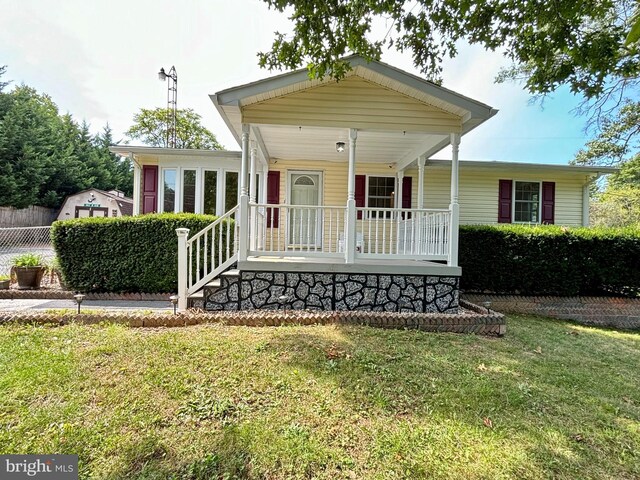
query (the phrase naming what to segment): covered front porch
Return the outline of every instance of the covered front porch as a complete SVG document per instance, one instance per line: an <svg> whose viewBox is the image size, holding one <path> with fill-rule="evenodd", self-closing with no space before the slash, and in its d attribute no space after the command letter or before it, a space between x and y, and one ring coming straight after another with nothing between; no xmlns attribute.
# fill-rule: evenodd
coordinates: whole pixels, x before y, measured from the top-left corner
<svg viewBox="0 0 640 480"><path fill-rule="evenodd" d="M353 289L360 283L370 296L384 296L380 285L403 285L422 299L420 312L436 297L426 293L428 284L442 292L448 284L456 291L460 272L458 265L458 153L462 135L496 113L492 108L384 64L352 57L352 71L343 80L309 80L306 71L294 72L223 91L210 97L241 145L238 205L205 230L181 241L182 269L189 273L179 277L181 291L194 293L235 263L239 272L237 287L255 291L252 282L263 280L251 276L273 271L271 282L297 283L301 274L312 275L311 289L318 283L348 281ZM450 145L451 149L450 185L446 203L439 208L424 208L425 163L430 156ZM260 308L264 301L244 303L239 289L236 308ZM370 298L362 305L378 308L388 308ZM273 305L275 290L269 287L266 304ZM236 299L218 304L235 306ZM227 288L235 288L230 278L226 279Z"/></svg>

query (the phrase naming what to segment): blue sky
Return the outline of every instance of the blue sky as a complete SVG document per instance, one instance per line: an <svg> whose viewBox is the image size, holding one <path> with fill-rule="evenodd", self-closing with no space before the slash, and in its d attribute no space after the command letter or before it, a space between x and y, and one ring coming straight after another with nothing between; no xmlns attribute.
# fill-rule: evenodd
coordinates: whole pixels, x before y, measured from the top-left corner
<svg viewBox="0 0 640 480"><path fill-rule="evenodd" d="M288 31L288 21L280 14L269 11L260 0L184 0L171 2L164 0L66 0L60 3L41 0L0 0L0 64L9 65L6 77L16 83L23 82L51 95L62 111L68 111L78 119L86 119L96 131L109 122L117 140L131 124L134 113L141 107L152 108L166 105L166 84L157 81L157 70L175 65L179 74L178 108L192 108L202 116L204 125L215 133L226 148L237 149L237 145L210 102L207 94L271 75L257 66L256 52L269 48L275 30ZM499 109L499 114L463 138L461 146L461 159L500 160L545 163L567 163L585 143L584 117L576 117L572 111L581 101L564 89L545 100L544 107L530 104L530 96L517 84L496 84L492 81L500 68L509 64L500 54L487 52L477 47L462 47L459 57L445 62L443 85ZM409 55L391 51L383 55L383 61L416 74ZM444 150L435 157L449 157Z"/></svg>

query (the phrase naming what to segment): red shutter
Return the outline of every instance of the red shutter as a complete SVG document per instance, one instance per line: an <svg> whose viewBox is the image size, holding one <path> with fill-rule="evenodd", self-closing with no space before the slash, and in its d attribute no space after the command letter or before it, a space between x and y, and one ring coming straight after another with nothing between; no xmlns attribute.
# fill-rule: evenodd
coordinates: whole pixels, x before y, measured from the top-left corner
<svg viewBox="0 0 640 480"><path fill-rule="evenodd" d="M143 205L142 214L157 212L157 200L158 194L157 190L158 186L158 166L154 165L144 165L143 168Z"/></svg>
<svg viewBox="0 0 640 480"><path fill-rule="evenodd" d="M498 222L501 223L512 223L512 187L513 183L512 180L499 180L499 199Z"/></svg>
<svg viewBox="0 0 640 480"><path fill-rule="evenodd" d="M411 209L412 189L412 177L408 176L404 176L402 182L402 191L401 208L406 209ZM406 218L412 218L410 213L406 215Z"/></svg>
<svg viewBox="0 0 640 480"><path fill-rule="evenodd" d="M366 206L366 175L355 175L355 199L356 207L361 207L361 208ZM357 219L360 220L362 219L362 211L357 211Z"/></svg>
<svg viewBox="0 0 640 480"><path fill-rule="evenodd" d="M267 203L276 205L280 203L280 171L268 171L267 180ZM267 227L275 228L279 228L279 209L275 208L267 208L266 214L267 216Z"/></svg>
<svg viewBox="0 0 640 480"><path fill-rule="evenodd" d="M554 224L555 184L555 182L542 182L542 224Z"/></svg>

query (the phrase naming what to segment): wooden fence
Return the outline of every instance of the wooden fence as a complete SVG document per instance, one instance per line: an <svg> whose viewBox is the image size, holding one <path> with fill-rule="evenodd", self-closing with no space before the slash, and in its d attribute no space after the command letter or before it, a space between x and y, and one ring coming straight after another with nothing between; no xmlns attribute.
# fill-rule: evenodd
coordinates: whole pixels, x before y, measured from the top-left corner
<svg viewBox="0 0 640 480"><path fill-rule="evenodd" d="M31 206L24 209L16 209L12 207L0 207L0 228L11 227L19 227L46 226L51 225L57 216L57 210L38 206Z"/></svg>

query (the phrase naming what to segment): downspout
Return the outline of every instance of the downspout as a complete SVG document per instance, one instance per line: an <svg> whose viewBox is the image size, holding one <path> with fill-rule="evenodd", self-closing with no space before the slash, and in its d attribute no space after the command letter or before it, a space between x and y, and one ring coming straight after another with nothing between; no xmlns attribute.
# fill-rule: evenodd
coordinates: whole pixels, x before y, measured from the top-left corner
<svg viewBox="0 0 640 480"><path fill-rule="evenodd" d="M601 177L606 174L602 172L598 172L596 175L591 177L587 181L583 186L583 194L582 217L582 224L584 227L588 227L590 223L589 216L590 218L590 187Z"/></svg>

